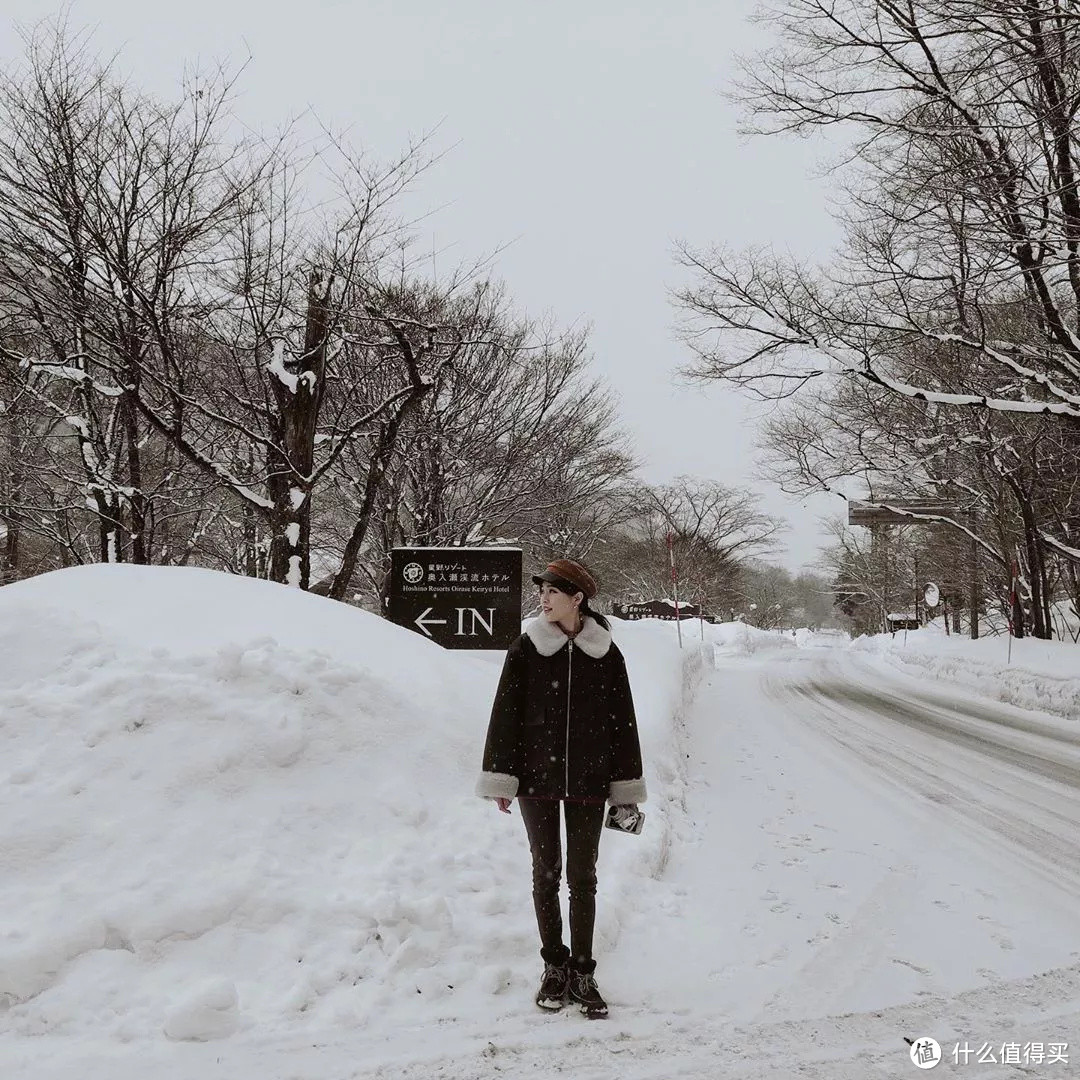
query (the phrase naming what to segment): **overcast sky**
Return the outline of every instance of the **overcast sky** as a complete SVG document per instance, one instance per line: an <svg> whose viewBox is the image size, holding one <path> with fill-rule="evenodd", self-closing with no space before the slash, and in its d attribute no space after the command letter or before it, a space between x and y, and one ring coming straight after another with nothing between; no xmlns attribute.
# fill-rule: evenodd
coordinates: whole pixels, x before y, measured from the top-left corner
<svg viewBox="0 0 1080 1080"><path fill-rule="evenodd" d="M166 94L176 88L184 63L251 60L240 81L236 112L254 128L273 130L309 108L332 129L343 129L376 157L391 158L413 137L437 129L433 146L445 154L410 197L409 213L430 212L418 231L445 267L499 251L493 269L519 307L535 315L551 313L563 326L589 324L596 369L616 390L646 479L659 483L684 473L762 490L766 509L792 523L780 561L794 569L812 560L820 541L816 519L844 504L821 495L803 506L753 477L755 422L761 408L731 390L680 386L674 374L690 358L675 338L668 291L681 281L672 254L674 241L779 246L804 256L825 257L836 239L812 143L739 138L737 111L722 95L734 76L734 56L764 41L769 28L750 24L752 0L676 0L668 5L632 0L594 0L583 15L580 3L525 4L510 0L411 1L317 0L289 4L249 0L186 0L162 5L131 0L76 0L68 5L72 27L95 29L94 44L103 54L121 50L120 67L144 87ZM41 0L6 0L0 31L0 63L20 49L11 26L31 24L59 9Z"/></svg>

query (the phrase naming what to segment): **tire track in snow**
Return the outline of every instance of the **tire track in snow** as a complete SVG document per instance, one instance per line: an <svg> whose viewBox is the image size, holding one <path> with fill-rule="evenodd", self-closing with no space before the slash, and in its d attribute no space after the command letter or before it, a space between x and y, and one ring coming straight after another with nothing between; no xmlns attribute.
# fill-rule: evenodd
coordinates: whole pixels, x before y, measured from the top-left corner
<svg viewBox="0 0 1080 1080"><path fill-rule="evenodd" d="M839 665L816 666L810 678L788 681L766 680L766 690L772 697L793 699L810 708L809 718L813 725L862 762L868 771L940 807L983 841L1006 842L1016 858L1058 887L1068 884L1074 897L1080 893L1080 812L1080 768L1069 738L1056 745L1045 727L1039 729L1040 754L994 740L991 726L985 738L948 713L943 703L928 704L846 679ZM904 729L915 736L904 744Z"/></svg>

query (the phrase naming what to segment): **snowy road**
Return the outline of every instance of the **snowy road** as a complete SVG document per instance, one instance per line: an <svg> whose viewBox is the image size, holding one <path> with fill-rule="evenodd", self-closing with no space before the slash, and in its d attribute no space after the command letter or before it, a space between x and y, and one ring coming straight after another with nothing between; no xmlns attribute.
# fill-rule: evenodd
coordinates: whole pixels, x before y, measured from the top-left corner
<svg viewBox="0 0 1080 1080"><path fill-rule="evenodd" d="M805 722L845 749L886 782L947 809L956 816L956 827L971 826L1006 845L1056 885L1072 883L1080 894L1080 725L946 692L847 657L796 666L806 669L805 674L775 678L766 684L770 696L789 703Z"/></svg>
<svg viewBox="0 0 1080 1080"><path fill-rule="evenodd" d="M482 1023L459 1053L432 1055L412 1072L398 1059L370 1075L382 1077L566 1076L628 1080L819 1077L828 1079L916 1076L904 1039L933 1034L949 1054L954 1043L995 1046L1067 1040L1073 1047L1073 1065L941 1064L934 1076L1072 1076L1080 1024L1080 870L1075 839L1080 833L1080 743L1069 723L954 696L875 667L842 651L791 650L762 660L722 660L681 727L687 774L667 792L682 805L666 865L656 880L641 883L601 969L615 1015L600 1031L575 1016L535 1017L514 1010Z"/></svg>
<svg viewBox="0 0 1080 1080"><path fill-rule="evenodd" d="M664 856L654 876L621 888L600 886L600 981L613 1007L610 1021L592 1025L576 1014L542 1015L518 991L491 997L481 1011L467 998L459 1015L424 1025L410 1008L353 1032L263 1033L205 1045L133 1044L78 1054L80 1080L289 1078L293 1080L482 1080L563 1076L581 1080L788 1080L915 1077L904 1038L934 1035L948 1055L933 1075L970 1077L1075 1077L1080 1037L1080 798L1080 731L1069 723L948 692L942 685L911 680L844 649L789 649L756 657L721 657L677 728L679 769L653 797L654 831L665 821ZM71 1047L43 1039L0 1049L2 1073L51 1080L71 1077ZM1070 1043L1071 1064L1000 1064L1001 1044ZM948 1058L954 1043L993 1047L994 1063L954 1065ZM609 836L604 845L635 844L637 838Z"/></svg>
<svg viewBox="0 0 1080 1080"><path fill-rule="evenodd" d="M730 1075L778 1075L778 1059L822 1053L833 1062L820 1075L871 1076L916 1073L904 1056L902 1038L934 1033L940 1041L1077 1040L1080 998L1080 864L1076 839L1080 832L1080 740L1074 725L926 686L837 650L801 650L755 663L741 660L720 666L687 722L687 829L672 858L667 879L684 899L667 925L645 916L638 934L651 922L649 970L662 970L673 943L686 964L658 996L693 1012L705 1001L732 1026L714 1028L722 1045L743 1047L746 1056ZM633 979L632 948L620 947L625 979ZM816 1017L809 1047L798 1043ZM992 1065L961 1067L966 1077Z"/></svg>

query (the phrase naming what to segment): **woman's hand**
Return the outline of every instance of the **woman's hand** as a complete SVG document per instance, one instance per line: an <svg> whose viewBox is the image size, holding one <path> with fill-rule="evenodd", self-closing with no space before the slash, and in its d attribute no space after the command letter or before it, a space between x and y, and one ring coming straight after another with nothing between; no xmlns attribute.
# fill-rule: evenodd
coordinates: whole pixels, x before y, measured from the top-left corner
<svg viewBox="0 0 1080 1080"><path fill-rule="evenodd" d="M495 801L500 811L507 814L511 813L510 808L511 800L504 798L496 798Z"/></svg>

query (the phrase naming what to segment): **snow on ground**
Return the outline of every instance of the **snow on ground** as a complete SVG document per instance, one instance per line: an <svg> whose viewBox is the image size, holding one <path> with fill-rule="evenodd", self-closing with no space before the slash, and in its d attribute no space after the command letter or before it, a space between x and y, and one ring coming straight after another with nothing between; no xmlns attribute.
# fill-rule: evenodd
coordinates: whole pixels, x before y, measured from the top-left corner
<svg viewBox="0 0 1080 1080"><path fill-rule="evenodd" d="M682 621L681 628L682 641L687 647L702 643L712 647L714 651L723 656L749 656L760 652L795 647L798 643L795 637L789 632L773 630L763 630L740 621L714 624L695 619ZM673 622L668 624L671 634L678 635Z"/></svg>
<svg viewBox="0 0 1080 1080"><path fill-rule="evenodd" d="M641 837L605 835L601 847L597 951L612 1018L595 1025L572 1013L541 1015L531 1001L538 972L527 850L520 821L471 796L500 655L451 653L365 613L277 586L195 570L92 566L0 589L0 851L0 1075L37 1080L471 1080L565 1076L580 1080L865 1080L916 1075L904 1039L933 1034L942 1043L1071 1042L1072 1065L941 1067L936 1076L1074 1076L1080 1021L1080 857L1075 846L1080 748L1070 724L979 701L969 690L929 697L919 682L846 642L684 622L682 652L672 622L615 623L637 702L651 796Z"/></svg>
<svg viewBox="0 0 1080 1080"><path fill-rule="evenodd" d="M1080 720L1080 647L1070 641L1045 641L1029 638L1011 640L1004 635L985 637L975 640L958 634L946 635L938 624L920 630L862 637L852 643L852 648L912 674L929 675L951 686L1023 708Z"/></svg>
<svg viewBox="0 0 1080 1080"><path fill-rule="evenodd" d="M95 1043L217 1039L284 1029L383 1027L410 1017L448 1020L489 1007L492 994L526 1001L537 974L527 855L521 824L471 795L502 654L452 653L364 612L266 583L192 569L93 566L55 573L0 589L0 1030L8 1036L56 1036ZM670 789L678 770L669 727L698 671L702 653L689 649L685 673L674 640L663 626L618 624L616 636L628 656L651 787ZM669 808L662 799L651 811L647 835L603 848L604 904L597 933L601 950L617 947L623 898L639 875L659 872L670 846Z"/></svg>

